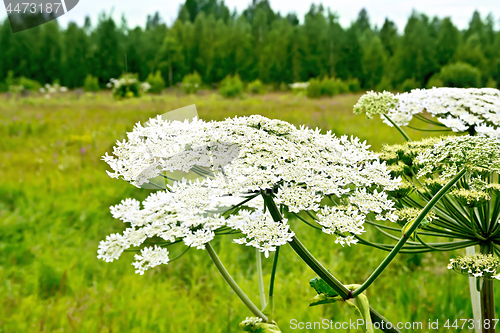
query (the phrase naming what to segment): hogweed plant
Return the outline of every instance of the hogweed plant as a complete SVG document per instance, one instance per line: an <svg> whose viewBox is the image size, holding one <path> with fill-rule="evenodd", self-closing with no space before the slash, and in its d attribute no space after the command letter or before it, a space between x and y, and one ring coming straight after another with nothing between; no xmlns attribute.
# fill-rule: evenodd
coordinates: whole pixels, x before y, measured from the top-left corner
<svg viewBox="0 0 500 333"><path fill-rule="evenodd" d="M417 89L404 93L395 95L386 91L382 93L369 92L362 96L354 108L355 113L366 113L369 118L378 114L390 127L395 125L398 127L407 126L414 129L428 131L451 131L461 133L477 134L481 136L500 137L500 90L492 88L433 88L431 89ZM416 124L409 125L412 119L435 126L435 129L423 129ZM424 112L432 117L426 117Z"/></svg>
<svg viewBox="0 0 500 333"><path fill-rule="evenodd" d="M310 306L346 300L367 324L362 327L367 332L373 332L374 327L387 332L400 332L393 325L370 307L364 292L401 249L395 249L363 285L354 284L344 285L304 247L293 230L291 223L303 223L323 231L338 246L350 246L360 242L366 223L397 223L397 201L391 197L391 193L400 192L402 176L391 177L392 170L364 143L355 138L337 137L330 132L322 134L319 129L298 128L286 122L255 115L207 122L196 118L182 121L154 118L143 124L138 123L122 142L118 141L111 155L106 154L103 158L114 171L108 172L111 177L125 180L138 187L148 186L157 190L141 203L134 199L126 199L111 208L111 214L129 225L123 232L110 235L99 244L98 258L109 262L119 259L124 251L137 250L133 266L138 274L170 261L168 247L181 242L187 248L205 250L222 276L255 317L246 318L240 326L246 331L277 332L279 328L273 319L274 289L280 246L290 245L295 252L319 277L310 281L318 295L311 300ZM256 252L260 308L250 300L222 264L210 241L221 235L234 235L234 243L254 247ZM458 181L465 171L461 171L432 198L400 241L402 247L432 207L448 189ZM262 278L261 253L273 260L268 298L265 294ZM163 179L169 183L163 187L157 179Z"/></svg>
<svg viewBox="0 0 500 333"><path fill-rule="evenodd" d="M481 301L481 318L474 318L483 332L494 332L496 324L493 291L493 280L500 278L498 272L500 249L500 186L499 182L500 156L499 122L500 118L500 91L493 89L436 88L429 90L418 90L395 96L388 92L380 93L369 92L361 97L355 108L356 113L366 112L369 117L379 113L389 125L396 127L408 141L402 144L383 147L380 156L394 176L403 178L398 190L390 192L389 196L395 203L398 226L367 222L390 239L399 241L398 233L409 234L412 239L400 248L400 252L417 253L437 251L449 251L478 245L480 253L452 259L448 268L475 278ZM406 127L413 116L424 122L436 123L426 115L437 117L438 125L446 130L467 134L456 136L428 138L420 141L411 141L399 125ZM415 229L418 219L428 203L434 199L436 193L442 192L451 179L455 179L458 175L462 175L459 181L447 189L445 194ZM372 243L357 235L360 243L393 252L400 244L393 245ZM438 241L444 238L449 241Z"/></svg>
<svg viewBox="0 0 500 333"><path fill-rule="evenodd" d="M121 77L117 79L111 78L109 84L108 82L106 86L112 90L113 97L117 99L136 97L140 97L142 94L147 92L152 86L147 82L139 82L137 74L125 73Z"/></svg>

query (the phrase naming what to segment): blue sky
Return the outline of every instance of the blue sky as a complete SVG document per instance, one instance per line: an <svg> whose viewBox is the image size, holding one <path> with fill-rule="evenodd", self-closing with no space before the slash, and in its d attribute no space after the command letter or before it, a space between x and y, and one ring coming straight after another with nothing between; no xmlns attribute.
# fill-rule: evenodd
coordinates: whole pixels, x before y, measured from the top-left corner
<svg viewBox="0 0 500 333"><path fill-rule="evenodd" d="M432 16L436 15L440 17L450 16L455 24L461 29L466 27L474 10L479 10L483 17L492 12L497 21L497 30L500 26L500 9L499 0L424 0L414 1L392 0L324 0L320 1L294 0L270 0L271 5L274 10L283 13L294 12L302 19L312 3L322 3L325 7L329 7L340 15L341 24L347 27L356 17L358 12L363 8L367 9L372 22L380 26L387 16L396 23L401 31L403 29L408 17L414 9ZM169 24L175 19L180 4L184 2L183 0L143 0L139 1L125 0L80 0L77 6L71 11L59 19L61 25L66 26L67 22L72 21L82 24L85 16L90 15L94 23L99 13L103 11L109 12L113 9L113 16L119 19L122 13L126 15L130 28L139 25L144 26L147 15L159 11L163 19ZM240 12L247 7L251 0L225 0L226 3L231 10L235 8ZM0 15L2 19L6 16L5 8L1 8Z"/></svg>

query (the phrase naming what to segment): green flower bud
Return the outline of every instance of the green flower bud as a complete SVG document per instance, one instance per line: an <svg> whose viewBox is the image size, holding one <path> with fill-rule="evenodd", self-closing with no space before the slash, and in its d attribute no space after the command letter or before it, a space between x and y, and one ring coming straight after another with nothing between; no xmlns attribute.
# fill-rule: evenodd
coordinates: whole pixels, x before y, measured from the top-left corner
<svg viewBox="0 0 500 333"><path fill-rule="evenodd" d="M273 322L266 323L261 320L263 319L256 317L248 317L238 325L243 331L255 333L279 333L281 332L278 326Z"/></svg>
<svg viewBox="0 0 500 333"><path fill-rule="evenodd" d="M470 208L479 207L487 203L491 198L488 192L481 191L464 189L454 189L451 193L458 201L462 205Z"/></svg>
<svg viewBox="0 0 500 333"><path fill-rule="evenodd" d="M371 91L368 92L360 98L354 107L354 114L360 114L366 112L367 117L370 118L376 115L380 115L387 114L389 110L395 108L399 100L391 93L386 91L382 92L375 92Z"/></svg>
<svg viewBox="0 0 500 333"><path fill-rule="evenodd" d="M493 195L498 196L500 196L500 184L496 183L491 183L493 184L487 184L485 187L487 191Z"/></svg>
<svg viewBox="0 0 500 333"><path fill-rule="evenodd" d="M403 208L398 210L394 213L398 216L397 224L403 227L406 225L410 222L412 222L418 217L422 210L420 209L415 208L411 207L405 207ZM420 228L424 227L432 222L432 220L436 219L436 217L434 213L430 211L418 227Z"/></svg>
<svg viewBox="0 0 500 333"><path fill-rule="evenodd" d="M478 253L478 254L466 256L462 257L460 256L454 259L450 259L450 263L448 265L448 269L452 269L458 273L467 275L475 277L479 277L487 279L500 279L500 274L497 272L499 268L500 264L500 260L491 254L484 254Z"/></svg>
<svg viewBox="0 0 500 333"><path fill-rule="evenodd" d="M397 199L403 198L404 197L408 195L412 192L414 188L413 184L412 184L408 182L402 181L399 185L398 189L394 190L395 191L390 191L391 196ZM399 167L402 169L404 169L402 167L398 166Z"/></svg>
<svg viewBox="0 0 500 333"><path fill-rule="evenodd" d="M426 179L423 185L427 188L432 195L435 195L446 183L446 181L439 179Z"/></svg>
<svg viewBox="0 0 500 333"><path fill-rule="evenodd" d="M378 154L380 160L385 161L388 165L392 165L397 164L398 160L398 156L396 152L392 151L382 151L382 152Z"/></svg>

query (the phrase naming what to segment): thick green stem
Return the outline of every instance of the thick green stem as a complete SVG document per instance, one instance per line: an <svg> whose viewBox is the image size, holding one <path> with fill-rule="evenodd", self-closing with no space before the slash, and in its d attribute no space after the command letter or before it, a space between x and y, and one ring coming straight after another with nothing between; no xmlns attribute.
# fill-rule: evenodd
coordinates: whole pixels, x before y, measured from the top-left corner
<svg viewBox="0 0 500 333"><path fill-rule="evenodd" d="M350 291L339 281L324 267L319 263L313 255L306 249L298 239L295 235L290 243L289 243L296 253L305 261L307 265L311 267L315 267L314 271L328 284L344 299L348 298L349 293ZM263 195L265 204L274 220L274 221L278 222L282 222L282 217L274 201L271 196Z"/></svg>
<svg viewBox="0 0 500 333"><path fill-rule="evenodd" d="M495 322L493 321L495 318L494 286L494 279L483 279L482 286L480 292L481 301L482 333L495 333ZM493 254L493 244L489 243L481 246L481 253L486 254Z"/></svg>
<svg viewBox="0 0 500 333"><path fill-rule="evenodd" d="M412 141L408 135L395 123L386 115L384 114L383 116L401 133L406 140L407 141Z"/></svg>
<svg viewBox="0 0 500 333"><path fill-rule="evenodd" d="M357 289L353 293L354 297L360 294L368 288L378 277L385 269L396 256L408 240L410 236L414 233L420 224L433 207L464 174L465 174L466 170L462 169L459 173L444 186L427 204L409 228L394 247L392 251L388 255L367 280Z"/></svg>
<svg viewBox="0 0 500 333"><path fill-rule="evenodd" d="M277 247L274 256L273 265L271 273L269 289L269 312L268 310L269 316L269 321L271 321L274 316L274 285L276 273L280 247Z"/></svg>
<svg viewBox="0 0 500 333"><path fill-rule="evenodd" d="M232 289L242 301L254 315L260 318L265 322L269 321L268 320L267 316L262 313L241 289L231 276L222 263L210 243L206 243L206 250L215 265L222 276Z"/></svg>
<svg viewBox="0 0 500 333"><path fill-rule="evenodd" d="M315 273L329 285L344 299L350 298L350 291L338 280L307 250L295 235L290 243L289 241L290 245L297 254Z"/></svg>
<svg viewBox="0 0 500 333"><path fill-rule="evenodd" d="M303 245L295 235L290 243L289 243L294 250L305 263L320 277L344 299L352 298L351 292L326 269ZM389 321L370 307L370 314L372 321L380 323L381 330L386 333L402 333L389 322ZM282 222L282 217L272 197L263 194L264 202L275 222Z"/></svg>
<svg viewBox="0 0 500 333"><path fill-rule="evenodd" d="M469 277L469 287L470 291L472 308L473 312L473 317L475 325L474 330L475 333L481 333L481 326L477 324L481 322L481 303L480 294L477 289L477 277ZM466 252L467 256L475 254L475 247L471 246L466 248Z"/></svg>
<svg viewBox="0 0 500 333"><path fill-rule="evenodd" d="M261 305L261 309L264 309L266 306L266 298L265 294L263 277L262 266L262 261L261 254L260 250L256 248L256 259L257 273L258 283L259 293Z"/></svg>

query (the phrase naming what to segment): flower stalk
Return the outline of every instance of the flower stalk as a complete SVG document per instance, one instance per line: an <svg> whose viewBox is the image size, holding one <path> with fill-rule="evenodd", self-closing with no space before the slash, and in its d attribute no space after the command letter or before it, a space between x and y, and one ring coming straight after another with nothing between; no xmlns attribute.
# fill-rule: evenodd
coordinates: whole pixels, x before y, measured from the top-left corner
<svg viewBox="0 0 500 333"><path fill-rule="evenodd" d="M494 285L494 279L483 278L482 281L480 293L481 303L481 323L483 333L493 333L496 331L494 322L495 316ZM484 243L486 244L481 245L481 253L486 254L493 254L493 244L489 243Z"/></svg>
<svg viewBox="0 0 500 333"><path fill-rule="evenodd" d="M407 141L412 141L411 139L402 128L393 121L385 114L382 116L385 117L400 133L405 139Z"/></svg>
<svg viewBox="0 0 500 333"><path fill-rule="evenodd" d="M265 322L269 321L268 320L267 316L255 305L243 291L235 281L224 266L221 261L217 254L210 243L206 243L206 250L219 272L231 288L237 295L241 300L254 315L260 318Z"/></svg>
<svg viewBox="0 0 500 333"><path fill-rule="evenodd" d="M295 235L289 244L301 259L321 278L331 287L344 299L348 299L354 297L349 290L324 267L304 246ZM386 333L402 333L381 315L370 307L370 315L373 322L379 323L382 331ZM279 223L283 219L273 199L270 195L263 195L265 205L275 222Z"/></svg>
<svg viewBox="0 0 500 333"><path fill-rule="evenodd" d="M269 312L269 321L272 321L274 316L274 284L276 275L277 265L279 257L279 253L280 247L277 247L277 248L274 255L273 263L270 280L269 291L269 304L268 302L269 309L268 314Z"/></svg>
<svg viewBox="0 0 500 333"><path fill-rule="evenodd" d="M372 274L358 289L353 292L353 297L357 296L368 288L378 277L396 256L426 216L437 203L449 190L453 185L459 181L462 176L466 173L466 169L463 169L455 175L427 204L416 219L406 231L403 236L393 249L379 266Z"/></svg>
<svg viewBox="0 0 500 333"><path fill-rule="evenodd" d="M262 261L261 254L260 250L256 248L255 250L256 254L256 262L257 272L258 286L261 305L261 309L264 309L266 306L266 298L265 294L263 277L262 266Z"/></svg>

